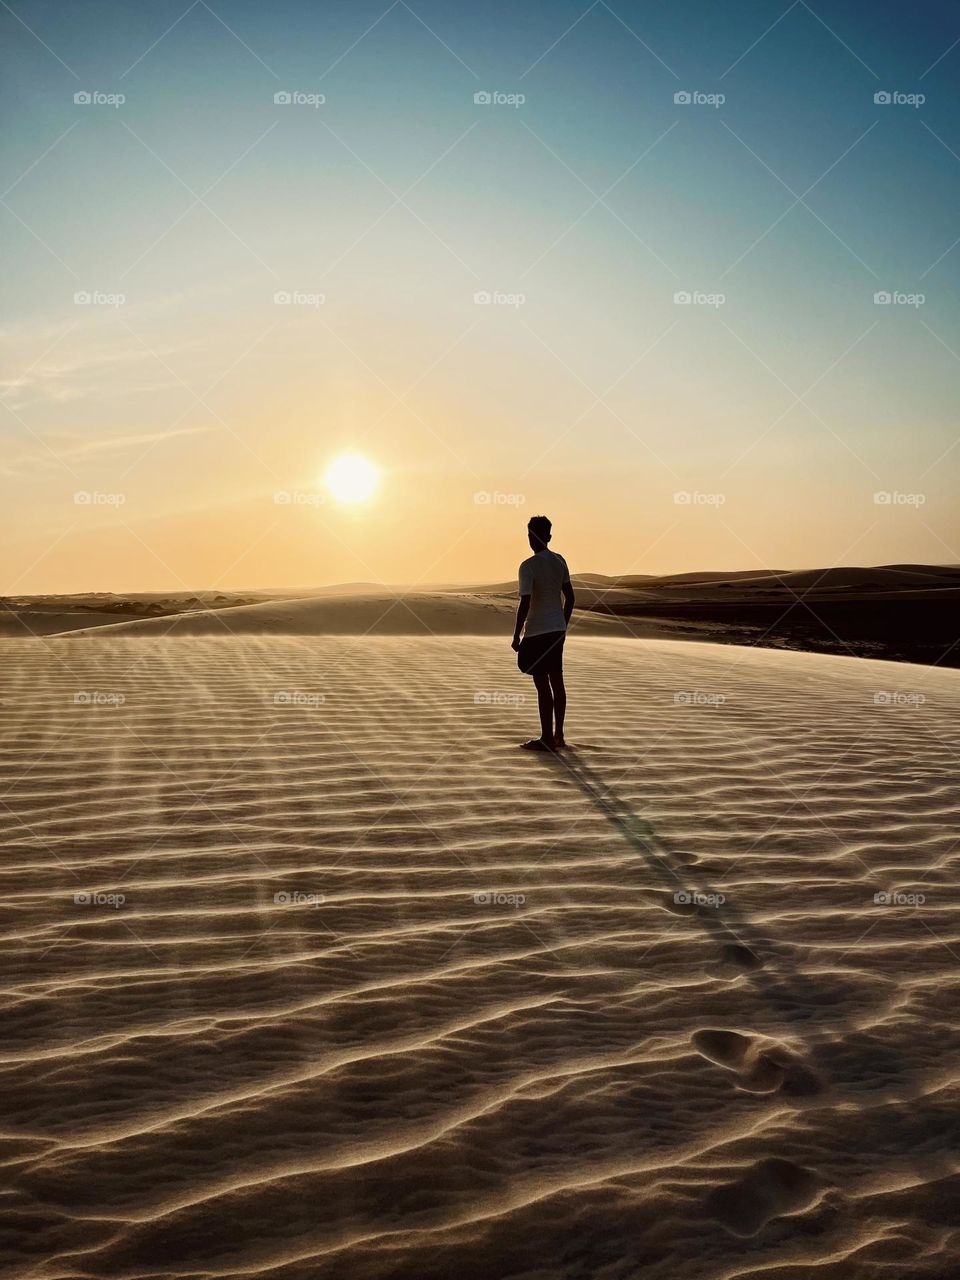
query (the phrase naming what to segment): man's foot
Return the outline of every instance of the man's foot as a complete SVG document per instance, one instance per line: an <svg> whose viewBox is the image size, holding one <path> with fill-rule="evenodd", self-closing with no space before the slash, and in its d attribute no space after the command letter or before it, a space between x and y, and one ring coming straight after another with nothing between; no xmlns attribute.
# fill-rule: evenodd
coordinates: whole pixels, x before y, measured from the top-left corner
<svg viewBox="0 0 960 1280"><path fill-rule="evenodd" d="M562 734L560 734L555 736L553 746L554 750L560 750L565 749L567 745Z"/></svg>
<svg viewBox="0 0 960 1280"><path fill-rule="evenodd" d="M523 749L535 751L552 752L554 749L553 745L547 742L542 739L532 739L521 744Z"/></svg>

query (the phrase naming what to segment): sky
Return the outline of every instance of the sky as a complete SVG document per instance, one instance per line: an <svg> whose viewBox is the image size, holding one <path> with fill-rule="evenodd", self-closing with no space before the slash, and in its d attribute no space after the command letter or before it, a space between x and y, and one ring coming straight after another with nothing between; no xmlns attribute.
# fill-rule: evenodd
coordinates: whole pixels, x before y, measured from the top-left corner
<svg viewBox="0 0 960 1280"><path fill-rule="evenodd" d="M527 553L524 526L532 513L554 519L554 543L576 571L639 573L959 561L957 385L960 372L960 108L960 11L953 3L657 2L466 0L89 1L15 0L0 8L4 317L0 331L0 481L5 519L0 594L295 587L359 581L416 583L504 581ZM345 452L375 465L380 481L369 500L348 505L322 484L326 467Z"/></svg>

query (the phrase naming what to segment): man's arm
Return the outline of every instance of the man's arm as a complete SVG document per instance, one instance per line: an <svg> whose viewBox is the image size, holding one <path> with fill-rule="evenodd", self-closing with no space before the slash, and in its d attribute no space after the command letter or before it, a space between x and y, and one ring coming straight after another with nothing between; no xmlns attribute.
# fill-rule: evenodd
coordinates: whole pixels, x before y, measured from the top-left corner
<svg viewBox="0 0 960 1280"><path fill-rule="evenodd" d="M575 600L574 588L569 580L562 585L563 609L565 624L569 626L570 619L574 608Z"/></svg>
<svg viewBox="0 0 960 1280"><path fill-rule="evenodd" d="M516 617L515 631L512 643L512 648L518 651L520 644L520 638L524 623L529 611L531 595L521 595Z"/></svg>

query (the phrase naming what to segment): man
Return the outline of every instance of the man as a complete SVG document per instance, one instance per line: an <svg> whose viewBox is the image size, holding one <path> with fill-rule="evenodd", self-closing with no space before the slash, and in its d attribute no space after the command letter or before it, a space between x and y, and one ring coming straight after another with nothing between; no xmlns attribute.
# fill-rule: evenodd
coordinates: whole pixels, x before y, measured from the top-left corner
<svg viewBox="0 0 960 1280"><path fill-rule="evenodd" d="M519 566L519 604L512 647L518 654L518 665L521 671L532 676L537 692L542 736L523 743L524 748L539 751L555 751L565 747L563 732L566 702L562 663L565 634L576 600L564 558L547 548L551 538L551 522L546 516L533 516L528 523L528 540L534 554Z"/></svg>

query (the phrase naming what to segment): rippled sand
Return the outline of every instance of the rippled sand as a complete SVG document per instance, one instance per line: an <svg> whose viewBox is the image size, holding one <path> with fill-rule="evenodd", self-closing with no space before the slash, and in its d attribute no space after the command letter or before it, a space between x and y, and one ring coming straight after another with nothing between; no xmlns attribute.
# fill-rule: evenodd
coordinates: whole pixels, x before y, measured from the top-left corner
<svg viewBox="0 0 960 1280"><path fill-rule="evenodd" d="M960 1088L955 1079L960 1022L958 851L958 673L811 655L656 642L572 638L568 650L571 753L555 760L515 749L535 726L535 705L503 639L395 637L137 638L2 642L2 810L2 1275L14 1277L269 1277L273 1280L537 1280L931 1278L958 1275Z"/></svg>

